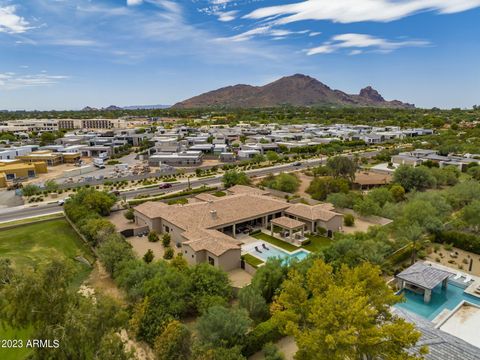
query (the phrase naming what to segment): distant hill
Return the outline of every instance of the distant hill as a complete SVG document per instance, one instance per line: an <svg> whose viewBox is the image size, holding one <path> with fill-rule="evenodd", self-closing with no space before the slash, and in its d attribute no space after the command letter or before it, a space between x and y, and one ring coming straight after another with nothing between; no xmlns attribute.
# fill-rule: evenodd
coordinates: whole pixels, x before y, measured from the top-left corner
<svg viewBox="0 0 480 360"><path fill-rule="evenodd" d="M144 110L161 109L165 109L171 107L171 105L163 105L160 104L156 105L137 105L127 106L123 107L123 109L128 110Z"/></svg>
<svg viewBox="0 0 480 360"><path fill-rule="evenodd" d="M163 109L171 107L171 105L135 105L131 106L119 107L114 105L110 105L110 106L102 108L95 108L88 106L84 107L81 111L98 111L100 110L105 111L126 110L146 110L159 109Z"/></svg>
<svg viewBox="0 0 480 360"><path fill-rule="evenodd" d="M175 104L172 108L207 108L212 107L235 108L256 108L275 107L287 105L294 106L336 106L369 107L414 108L414 105L395 100L387 101L374 89L370 86L362 89L358 95L351 95L338 90L334 90L312 77L300 74L285 77L263 86L254 86L241 84L222 88L202 94Z"/></svg>

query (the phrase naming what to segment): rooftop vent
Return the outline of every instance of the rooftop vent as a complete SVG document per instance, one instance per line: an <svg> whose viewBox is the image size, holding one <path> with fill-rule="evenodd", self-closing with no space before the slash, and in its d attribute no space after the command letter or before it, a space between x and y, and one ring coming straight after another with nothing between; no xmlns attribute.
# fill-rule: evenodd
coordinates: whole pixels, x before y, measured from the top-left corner
<svg viewBox="0 0 480 360"><path fill-rule="evenodd" d="M217 211L215 210L211 210L210 212L212 219L216 219L217 217Z"/></svg>

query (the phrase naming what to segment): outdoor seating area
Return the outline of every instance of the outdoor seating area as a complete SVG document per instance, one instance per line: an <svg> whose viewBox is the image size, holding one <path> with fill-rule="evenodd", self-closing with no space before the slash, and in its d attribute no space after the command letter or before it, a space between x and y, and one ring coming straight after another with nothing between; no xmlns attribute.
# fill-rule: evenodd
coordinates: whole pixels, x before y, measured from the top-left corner
<svg viewBox="0 0 480 360"><path fill-rule="evenodd" d="M279 233L279 238L283 240L293 244L297 246L301 246L303 241L308 240L305 236L305 223L301 221L293 219L288 217L283 216L278 218L272 219L270 224L271 236L274 236L274 228L277 227L281 229Z"/></svg>

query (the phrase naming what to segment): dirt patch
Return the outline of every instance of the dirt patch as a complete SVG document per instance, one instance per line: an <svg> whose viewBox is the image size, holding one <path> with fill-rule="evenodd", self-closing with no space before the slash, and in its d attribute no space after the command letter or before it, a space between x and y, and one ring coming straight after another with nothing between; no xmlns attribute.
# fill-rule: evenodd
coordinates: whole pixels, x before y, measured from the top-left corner
<svg viewBox="0 0 480 360"><path fill-rule="evenodd" d="M162 244L161 239L157 242L149 242L147 236L138 237L140 236L135 236L126 239L131 244L133 249L135 253L138 257L142 258L149 249L153 250L154 255L154 259L157 260L162 259L164 254L164 248ZM174 250L176 250L174 246Z"/></svg>
<svg viewBox="0 0 480 360"><path fill-rule="evenodd" d="M278 348L281 353L283 353L285 360L293 360L294 358L295 353L297 352L298 348L293 337L289 336L285 337L280 340L275 344ZM265 358L262 351L260 351L250 357L249 356L249 360L258 360L265 359Z"/></svg>
<svg viewBox="0 0 480 360"><path fill-rule="evenodd" d="M122 329L119 334L119 335L127 350L128 351L134 351L134 358L137 360L155 360L155 356L151 348L147 344L133 340L125 329Z"/></svg>
<svg viewBox="0 0 480 360"><path fill-rule="evenodd" d="M23 198L20 196L15 195L15 191L14 191L2 190L4 191L0 191L0 208L19 206L24 204Z"/></svg>
<svg viewBox="0 0 480 360"><path fill-rule="evenodd" d="M428 250L432 252L427 255L427 260L438 263L453 269L457 269L461 272L472 274L480 277L480 255L469 252L456 248L452 248L452 250L446 250L444 246L440 246L440 248L435 252L433 246ZM468 270L471 259L473 259L472 271Z"/></svg>
<svg viewBox="0 0 480 360"><path fill-rule="evenodd" d="M300 186L297 192L297 194L308 199L310 196L306 191L308 188L310 184L313 179L313 177L305 175L303 172L299 171L300 172L295 172L295 173L298 177L300 181Z"/></svg>
<svg viewBox="0 0 480 360"><path fill-rule="evenodd" d="M94 265L93 269L88 278L85 282L85 285L94 289L95 291L111 297L121 302L121 303L125 303L125 295L116 285L111 277L100 262L101 261L96 261Z"/></svg>

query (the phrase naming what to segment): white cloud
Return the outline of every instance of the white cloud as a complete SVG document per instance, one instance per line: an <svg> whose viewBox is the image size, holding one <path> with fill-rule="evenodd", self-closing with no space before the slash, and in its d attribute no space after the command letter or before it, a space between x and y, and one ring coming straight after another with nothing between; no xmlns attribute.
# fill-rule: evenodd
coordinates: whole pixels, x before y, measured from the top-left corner
<svg viewBox="0 0 480 360"><path fill-rule="evenodd" d="M236 14L239 12L234 10L234 11L221 12L217 12L216 15L218 16L218 20L223 22L227 22L235 20L236 16Z"/></svg>
<svg viewBox="0 0 480 360"><path fill-rule="evenodd" d="M3 32L12 34L16 34L23 33L30 29L29 24L24 18L16 14L16 6L12 5L0 7L0 33Z"/></svg>
<svg viewBox="0 0 480 360"><path fill-rule="evenodd" d="M293 31L282 29L274 28L270 25L264 25L244 32L227 38L223 38L223 40L229 40L237 42L242 41L246 41L258 36L270 36L277 39L281 38L282 39L289 35L302 34L308 33L308 30L297 31Z"/></svg>
<svg viewBox="0 0 480 360"><path fill-rule="evenodd" d="M97 41L86 39L81 39L68 38L64 39L57 39L51 42L54 45L68 46L77 47L83 47L94 46L99 45Z"/></svg>
<svg viewBox="0 0 480 360"><path fill-rule="evenodd" d="M387 53L403 47L421 47L430 45L429 41L419 40L412 40L394 41L381 38L365 34L357 34L349 33L347 34L343 34L332 37L330 41L326 42L319 46L306 50L307 55L326 54L333 53L343 49L351 49L350 55L357 55L363 52L363 49L369 49L378 52Z"/></svg>
<svg viewBox="0 0 480 360"><path fill-rule="evenodd" d="M447 14L460 12L475 8L480 6L480 0L365 0L307 0L300 2L284 5L273 6L260 8L245 16L246 18L257 19L263 19L274 16L279 16L281 17L274 21L278 24L284 24L306 20L329 20L334 22L347 23L367 21L387 22L397 20L423 11L434 11L443 14Z"/></svg>
<svg viewBox="0 0 480 360"><path fill-rule="evenodd" d="M134 6L139 5L143 3L143 0L127 0L127 5L130 6Z"/></svg>
<svg viewBox="0 0 480 360"><path fill-rule="evenodd" d="M0 90L13 90L22 88L31 87L47 86L56 84L62 80L68 79L68 76L60 75L49 75L42 71L40 74L25 75L21 75L10 72L6 72L4 73L0 73Z"/></svg>

